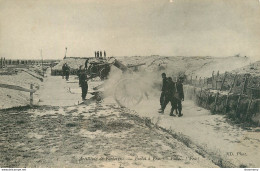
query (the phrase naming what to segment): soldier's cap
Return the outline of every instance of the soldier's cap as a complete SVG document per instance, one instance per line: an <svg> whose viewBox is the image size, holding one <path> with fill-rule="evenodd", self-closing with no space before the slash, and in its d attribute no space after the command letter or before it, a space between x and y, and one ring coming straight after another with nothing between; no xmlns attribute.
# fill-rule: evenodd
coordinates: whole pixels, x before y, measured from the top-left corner
<svg viewBox="0 0 260 171"><path fill-rule="evenodd" d="M164 75L167 76L165 75L167 74L163 73L160 75Z"/></svg>

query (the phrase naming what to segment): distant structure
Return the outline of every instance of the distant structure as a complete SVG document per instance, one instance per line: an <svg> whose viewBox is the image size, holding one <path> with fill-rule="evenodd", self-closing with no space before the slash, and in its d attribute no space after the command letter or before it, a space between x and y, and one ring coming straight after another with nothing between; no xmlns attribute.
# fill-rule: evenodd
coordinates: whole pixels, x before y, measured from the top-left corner
<svg viewBox="0 0 260 171"><path fill-rule="evenodd" d="M67 47L65 47L65 54L64 59L66 59Z"/></svg>

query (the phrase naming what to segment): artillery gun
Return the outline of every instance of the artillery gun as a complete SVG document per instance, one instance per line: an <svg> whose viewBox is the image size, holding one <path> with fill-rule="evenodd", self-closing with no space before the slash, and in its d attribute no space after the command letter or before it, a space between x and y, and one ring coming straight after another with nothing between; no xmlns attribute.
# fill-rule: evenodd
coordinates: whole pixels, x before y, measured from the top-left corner
<svg viewBox="0 0 260 171"><path fill-rule="evenodd" d="M92 77L99 76L101 80L106 79L108 76L112 66L114 66L122 71L122 76L120 80L115 84L114 89L114 98L117 103L122 107L129 107L134 106L140 103L142 99L144 94L147 96L144 89L141 87L145 87L144 86L140 86L141 82L141 78L134 71L138 71L138 67L144 65L145 65L145 63L134 65L127 65L127 66L123 64L118 60L113 57L111 57L105 61L101 61L92 63L90 63L89 69L89 73ZM94 88L93 89L97 92L100 88L104 87L104 83Z"/></svg>

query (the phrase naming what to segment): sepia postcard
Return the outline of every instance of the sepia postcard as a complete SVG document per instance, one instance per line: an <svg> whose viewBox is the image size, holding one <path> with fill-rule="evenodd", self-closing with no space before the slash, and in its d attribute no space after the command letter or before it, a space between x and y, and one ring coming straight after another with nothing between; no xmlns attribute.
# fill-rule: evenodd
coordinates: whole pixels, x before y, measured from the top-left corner
<svg viewBox="0 0 260 171"><path fill-rule="evenodd" d="M22 170L40 168L217 168L241 168L241 170L257 170L260 166L260 17L260 0L254 0L45 0L0 0L0 153L0 171L11 171L13 167Z"/></svg>

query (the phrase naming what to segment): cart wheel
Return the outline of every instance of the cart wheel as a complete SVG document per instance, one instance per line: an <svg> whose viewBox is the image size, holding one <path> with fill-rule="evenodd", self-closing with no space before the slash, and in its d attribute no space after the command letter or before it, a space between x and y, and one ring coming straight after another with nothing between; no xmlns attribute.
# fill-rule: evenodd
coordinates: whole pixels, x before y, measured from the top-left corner
<svg viewBox="0 0 260 171"><path fill-rule="evenodd" d="M102 68L99 73L99 78L100 76L101 80L107 79L108 75L110 71L110 69L106 68Z"/></svg>
<svg viewBox="0 0 260 171"><path fill-rule="evenodd" d="M134 106L140 103L143 97L143 93L140 88L140 87L136 86L139 84L133 79L123 79L125 80L121 80L116 86L114 94L114 98L117 103L122 107L129 107Z"/></svg>

